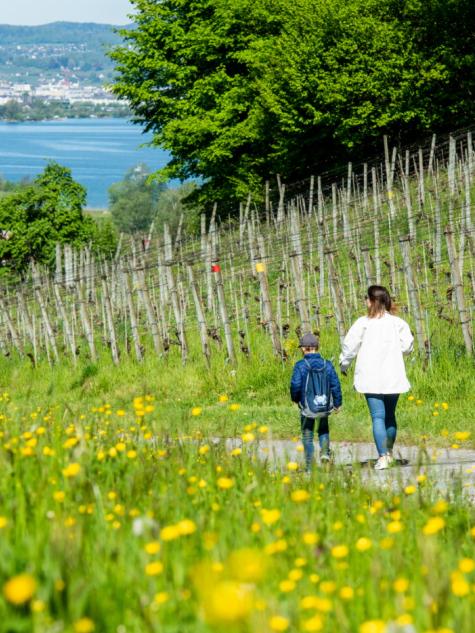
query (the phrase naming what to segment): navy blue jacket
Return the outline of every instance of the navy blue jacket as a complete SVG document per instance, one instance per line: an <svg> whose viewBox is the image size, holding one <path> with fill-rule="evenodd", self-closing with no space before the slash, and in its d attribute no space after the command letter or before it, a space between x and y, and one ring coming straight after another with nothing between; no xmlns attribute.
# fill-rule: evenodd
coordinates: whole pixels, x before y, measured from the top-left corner
<svg viewBox="0 0 475 633"><path fill-rule="evenodd" d="M308 372L308 368L303 358L295 364L292 375L290 386L290 393L292 401L304 406L304 399L305 395L304 391ZM326 369L329 379L331 392L333 400L333 406L339 408L342 404L342 393L339 379L331 362L326 359ZM323 365L324 360L319 353L305 354L305 360L313 367L317 369L321 369Z"/></svg>

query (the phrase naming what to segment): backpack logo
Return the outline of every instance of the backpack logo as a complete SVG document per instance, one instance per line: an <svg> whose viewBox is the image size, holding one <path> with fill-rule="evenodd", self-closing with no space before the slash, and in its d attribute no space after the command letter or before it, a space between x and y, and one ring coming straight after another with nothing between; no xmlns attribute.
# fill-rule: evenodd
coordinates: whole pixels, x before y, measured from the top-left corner
<svg viewBox="0 0 475 633"><path fill-rule="evenodd" d="M333 405L330 386L330 382L326 368L326 360L321 368L314 368L305 358L304 360L308 370L305 387L304 405L301 410L302 416L313 419L326 417L332 413Z"/></svg>

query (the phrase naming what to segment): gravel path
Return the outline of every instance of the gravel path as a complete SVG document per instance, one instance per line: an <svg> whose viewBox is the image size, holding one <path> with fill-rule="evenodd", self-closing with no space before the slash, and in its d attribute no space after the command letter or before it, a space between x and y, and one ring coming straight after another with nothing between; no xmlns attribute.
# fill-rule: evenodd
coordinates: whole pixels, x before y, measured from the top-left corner
<svg viewBox="0 0 475 633"><path fill-rule="evenodd" d="M357 466L361 467L361 475L364 481L396 490L411 484L416 484L416 479L419 474L425 474L433 481L443 494L452 493L462 480L463 494L475 503L475 450L430 448L422 449L417 447L397 445L394 454L396 465L388 470L376 471L372 468L377 456L374 444L368 443L332 442L333 464L350 468ZM288 440L276 440L259 440L257 451L262 460L271 459L278 466L284 468L287 462L294 461L303 464L303 454L299 448L301 443ZM227 439L226 444L229 449L241 445L241 439ZM316 454L317 458L316 467L319 468L317 447Z"/></svg>

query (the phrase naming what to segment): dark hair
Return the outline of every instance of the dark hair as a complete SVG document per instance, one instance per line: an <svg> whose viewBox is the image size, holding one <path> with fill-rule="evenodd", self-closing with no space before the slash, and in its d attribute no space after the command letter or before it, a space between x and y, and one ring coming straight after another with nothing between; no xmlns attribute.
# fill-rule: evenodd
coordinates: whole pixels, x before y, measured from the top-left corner
<svg viewBox="0 0 475 633"><path fill-rule="evenodd" d="M367 297L371 304L368 308L368 316L371 318L377 317L386 311L394 314L396 310L388 291L385 287L377 285L373 285L368 288Z"/></svg>

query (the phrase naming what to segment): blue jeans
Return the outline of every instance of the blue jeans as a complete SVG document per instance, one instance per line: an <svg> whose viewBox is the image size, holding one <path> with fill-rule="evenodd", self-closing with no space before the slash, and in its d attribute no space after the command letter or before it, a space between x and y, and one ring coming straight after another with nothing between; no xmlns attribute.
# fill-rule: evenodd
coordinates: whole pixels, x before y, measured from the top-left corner
<svg viewBox="0 0 475 633"><path fill-rule="evenodd" d="M399 396L399 394L365 394L372 420L373 428L373 435L379 455L385 455L391 452L396 439L397 431L397 426L395 412Z"/></svg>
<svg viewBox="0 0 475 633"><path fill-rule="evenodd" d="M306 469L310 470L312 466L315 451L314 446L314 432L316 420L314 419L301 416L301 423L302 441L304 449ZM330 451L330 442L328 417L318 419L318 437L321 454L329 455Z"/></svg>

